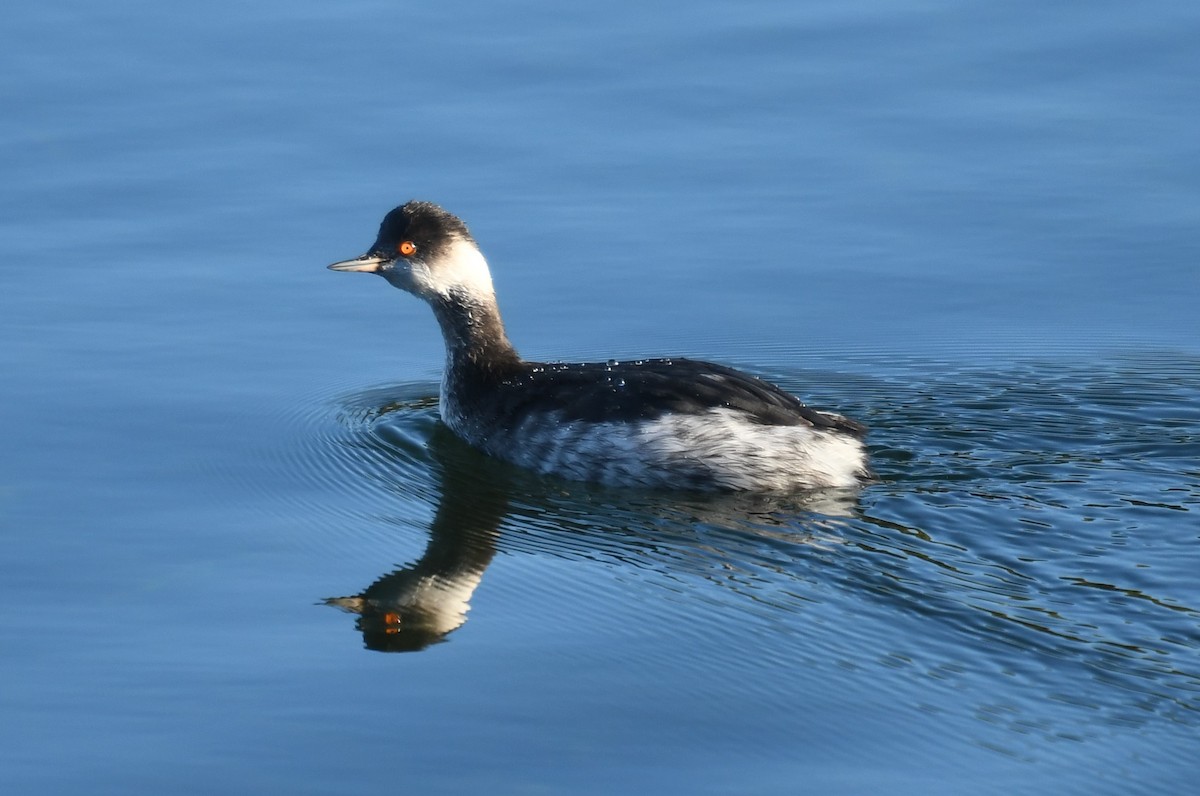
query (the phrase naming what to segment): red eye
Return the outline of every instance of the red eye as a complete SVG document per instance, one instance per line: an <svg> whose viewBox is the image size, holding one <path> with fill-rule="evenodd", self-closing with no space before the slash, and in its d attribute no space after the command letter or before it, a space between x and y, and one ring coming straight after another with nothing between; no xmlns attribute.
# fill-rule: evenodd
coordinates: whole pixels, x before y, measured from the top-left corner
<svg viewBox="0 0 1200 796"><path fill-rule="evenodd" d="M398 244L397 250L401 255L408 256L414 254L417 250L416 246L412 241L406 240Z"/></svg>

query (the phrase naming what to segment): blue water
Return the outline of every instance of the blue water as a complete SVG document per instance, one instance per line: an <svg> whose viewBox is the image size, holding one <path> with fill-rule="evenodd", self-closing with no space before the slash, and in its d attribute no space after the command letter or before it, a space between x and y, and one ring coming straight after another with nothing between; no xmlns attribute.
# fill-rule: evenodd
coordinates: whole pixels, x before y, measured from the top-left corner
<svg viewBox="0 0 1200 796"><path fill-rule="evenodd" d="M1182 793L1194 786L1200 749L1200 174L1200 8L1186 3L890 3L464 4L405 8L385 3L17 3L6 10L0 65L0 422L0 791L7 793L718 793ZM329 273L324 264L363 252L387 208L419 196L464 216L489 257L512 340L530 357L574 360L677 354L731 363L867 422L879 481L858 495L709 497L606 490L534 477L486 460L451 437L435 418L442 345L428 310L378 279ZM432 574L458 582L452 630L420 585Z"/></svg>

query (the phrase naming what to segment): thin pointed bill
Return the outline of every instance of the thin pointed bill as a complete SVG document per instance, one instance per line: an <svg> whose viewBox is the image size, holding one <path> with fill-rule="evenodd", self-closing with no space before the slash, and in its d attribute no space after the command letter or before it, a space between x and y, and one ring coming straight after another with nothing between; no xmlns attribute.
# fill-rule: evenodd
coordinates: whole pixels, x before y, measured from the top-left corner
<svg viewBox="0 0 1200 796"><path fill-rule="evenodd" d="M360 257L331 264L327 266L330 270L352 272L362 272L373 273L378 271L387 261L380 257L368 254Z"/></svg>

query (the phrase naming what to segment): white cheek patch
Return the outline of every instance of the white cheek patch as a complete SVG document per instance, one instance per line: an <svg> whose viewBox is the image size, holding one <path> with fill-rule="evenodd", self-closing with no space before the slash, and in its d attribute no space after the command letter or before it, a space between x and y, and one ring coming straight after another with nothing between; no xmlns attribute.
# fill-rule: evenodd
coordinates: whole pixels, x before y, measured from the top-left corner
<svg viewBox="0 0 1200 796"><path fill-rule="evenodd" d="M474 244L466 240L458 239L451 243L445 253L434 260L422 263L414 263L411 271L413 284L423 293L445 297L454 292L473 297L492 299L494 292L490 271L484 256Z"/></svg>
<svg viewBox="0 0 1200 796"><path fill-rule="evenodd" d="M397 269L397 278L389 280L397 286L422 297L430 297L438 293L432 280L427 265L423 262L410 261L398 264Z"/></svg>

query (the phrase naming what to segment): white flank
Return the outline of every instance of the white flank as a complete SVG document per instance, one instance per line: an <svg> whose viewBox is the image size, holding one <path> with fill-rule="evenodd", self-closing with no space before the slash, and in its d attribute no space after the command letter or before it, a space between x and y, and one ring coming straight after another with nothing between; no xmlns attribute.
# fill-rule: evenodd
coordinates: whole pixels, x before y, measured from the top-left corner
<svg viewBox="0 0 1200 796"><path fill-rule="evenodd" d="M862 441L846 434L814 429L808 426L770 426L753 423L734 410L719 408L695 415L673 415L636 423L562 423L553 415L528 418L516 428L494 433L486 439L475 439L460 425L455 429L492 455L540 472L578 480L592 480L618 486L744 490L789 490L856 486L867 462Z"/></svg>

